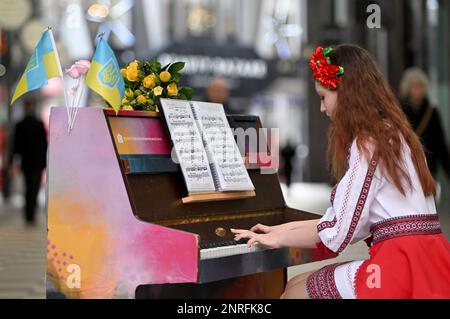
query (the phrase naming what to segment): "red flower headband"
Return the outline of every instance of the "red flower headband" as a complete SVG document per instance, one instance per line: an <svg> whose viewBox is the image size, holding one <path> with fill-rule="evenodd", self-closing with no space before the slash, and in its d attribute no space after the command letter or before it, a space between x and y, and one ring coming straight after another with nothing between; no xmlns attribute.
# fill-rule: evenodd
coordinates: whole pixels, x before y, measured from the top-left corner
<svg viewBox="0 0 450 319"><path fill-rule="evenodd" d="M334 50L330 47L326 48L318 47L310 58L310 67L316 80L320 82L321 85L331 90L336 90L340 82L340 78L344 73L344 68L340 66L333 65L330 60L329 56Z"/></svg>

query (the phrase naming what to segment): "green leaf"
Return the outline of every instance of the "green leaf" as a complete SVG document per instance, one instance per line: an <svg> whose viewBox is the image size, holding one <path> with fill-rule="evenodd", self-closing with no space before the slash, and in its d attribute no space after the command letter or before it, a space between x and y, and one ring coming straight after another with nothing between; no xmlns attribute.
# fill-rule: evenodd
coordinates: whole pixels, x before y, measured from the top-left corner
<svg viewBox="0 0 450 319"><path fill-rule="evenodd" d="M170 65L170 63L168 63L168 64L164 66L161 70L162 71L168 70L167 69Z"/></svg>
<svg viewBox="0 0 450 319"><path fill-rule="evenodd" d="M187 98L185 99L191 100L193 96L193 94L194 92L192 88L184 87L178 90L178 91L180 95L183 95Z"/></svg>
<svg viewBox="0 0 450 319"><path fill-rule="evenodd" d="M180 71L184 68L185 64L185 62L175 62L169 67L168 72L170 72L172 74L178 73Z"/></svg>
<svg viewBox="0 0 450 319"><path fill-rule="evenodd" d="M174 73L176 74L172 74L171 81L172 82L179 82L180 78L180 74L178 73Z"/></svg>
<svg viewBox="0 0 450 319"><path fill-rule="evenodd" d="M324 56L328 56L329 54L333 53L333 49L330 47L326 47L328 48L323 48L322 52Z"/></svg>
<svg viewBox="0 0 450 319"><path fill-rule="evenodd" d="M157 58L153 58L150 62L150 66L153 71L159 73L161 72L161 64L155 59Z"/></svg>

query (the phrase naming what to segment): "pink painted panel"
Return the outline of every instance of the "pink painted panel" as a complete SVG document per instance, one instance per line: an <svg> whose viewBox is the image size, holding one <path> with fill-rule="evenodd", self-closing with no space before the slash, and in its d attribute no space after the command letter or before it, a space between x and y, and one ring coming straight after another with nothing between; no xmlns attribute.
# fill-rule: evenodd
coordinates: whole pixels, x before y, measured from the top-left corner
<svg viewBox="0 0 450 319"><path fill-rule="evenodd" d="M198 261L197 236L192 234L140 221L134 217L127 194L104 114L102 109L94 108L85 108L79 109L74 129L68 134L66 107L51 108L48 165L48 225L47 278L56 289L70 298L100 298L133 297L136 286L140 284L193 282L197 280Z"/></svg>

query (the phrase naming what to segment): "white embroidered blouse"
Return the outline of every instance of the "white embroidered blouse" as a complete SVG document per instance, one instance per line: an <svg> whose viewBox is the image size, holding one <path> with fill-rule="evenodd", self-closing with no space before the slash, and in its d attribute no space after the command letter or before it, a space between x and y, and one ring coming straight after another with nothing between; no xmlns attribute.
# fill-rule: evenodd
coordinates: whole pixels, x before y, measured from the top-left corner
<svg viewBox="0 0 450 319"><path fill-rule="evenodd" d="M412 182L412 189L405 183L406 194L402 195L395 185L384 176L381 170L373 159L367 159L358 148L355 139L350 148L349 167L341 181L334 188L331 195L331 205L319 222L317 227L319 236L323 244L334 252L341 253L350 244L370 236L370 227L374 224L383 220L400 216L437 214L433 196L425 196L411 159L411 154L408 146L403 143L403 162Z"/></svg>

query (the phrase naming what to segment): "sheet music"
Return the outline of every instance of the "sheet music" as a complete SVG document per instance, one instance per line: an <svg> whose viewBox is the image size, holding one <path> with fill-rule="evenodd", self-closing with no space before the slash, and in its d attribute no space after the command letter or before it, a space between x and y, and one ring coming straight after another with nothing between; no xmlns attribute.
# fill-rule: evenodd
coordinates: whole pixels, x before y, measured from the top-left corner
<svg viewBox="0 0 450 319"><path fill-rule="evenodd" d="M188 101L167 99L161 99L161 103L163 111L175 149L176 154L179 162L186 182L187 188L189 193L198 192L207 192L216 190L207 155L203 143L202 138L192 112L191 106Z"/></svg>
<svg viewBox="0 0 450 319"><path fill-rule="evenodd" d="M249 176L225 114L224 109L222 104L191 101L193 112L203 136L203 140L207 154L210 160L211 168L216 186L219 191L231 191L254 190L254 186Z"/></svg>

